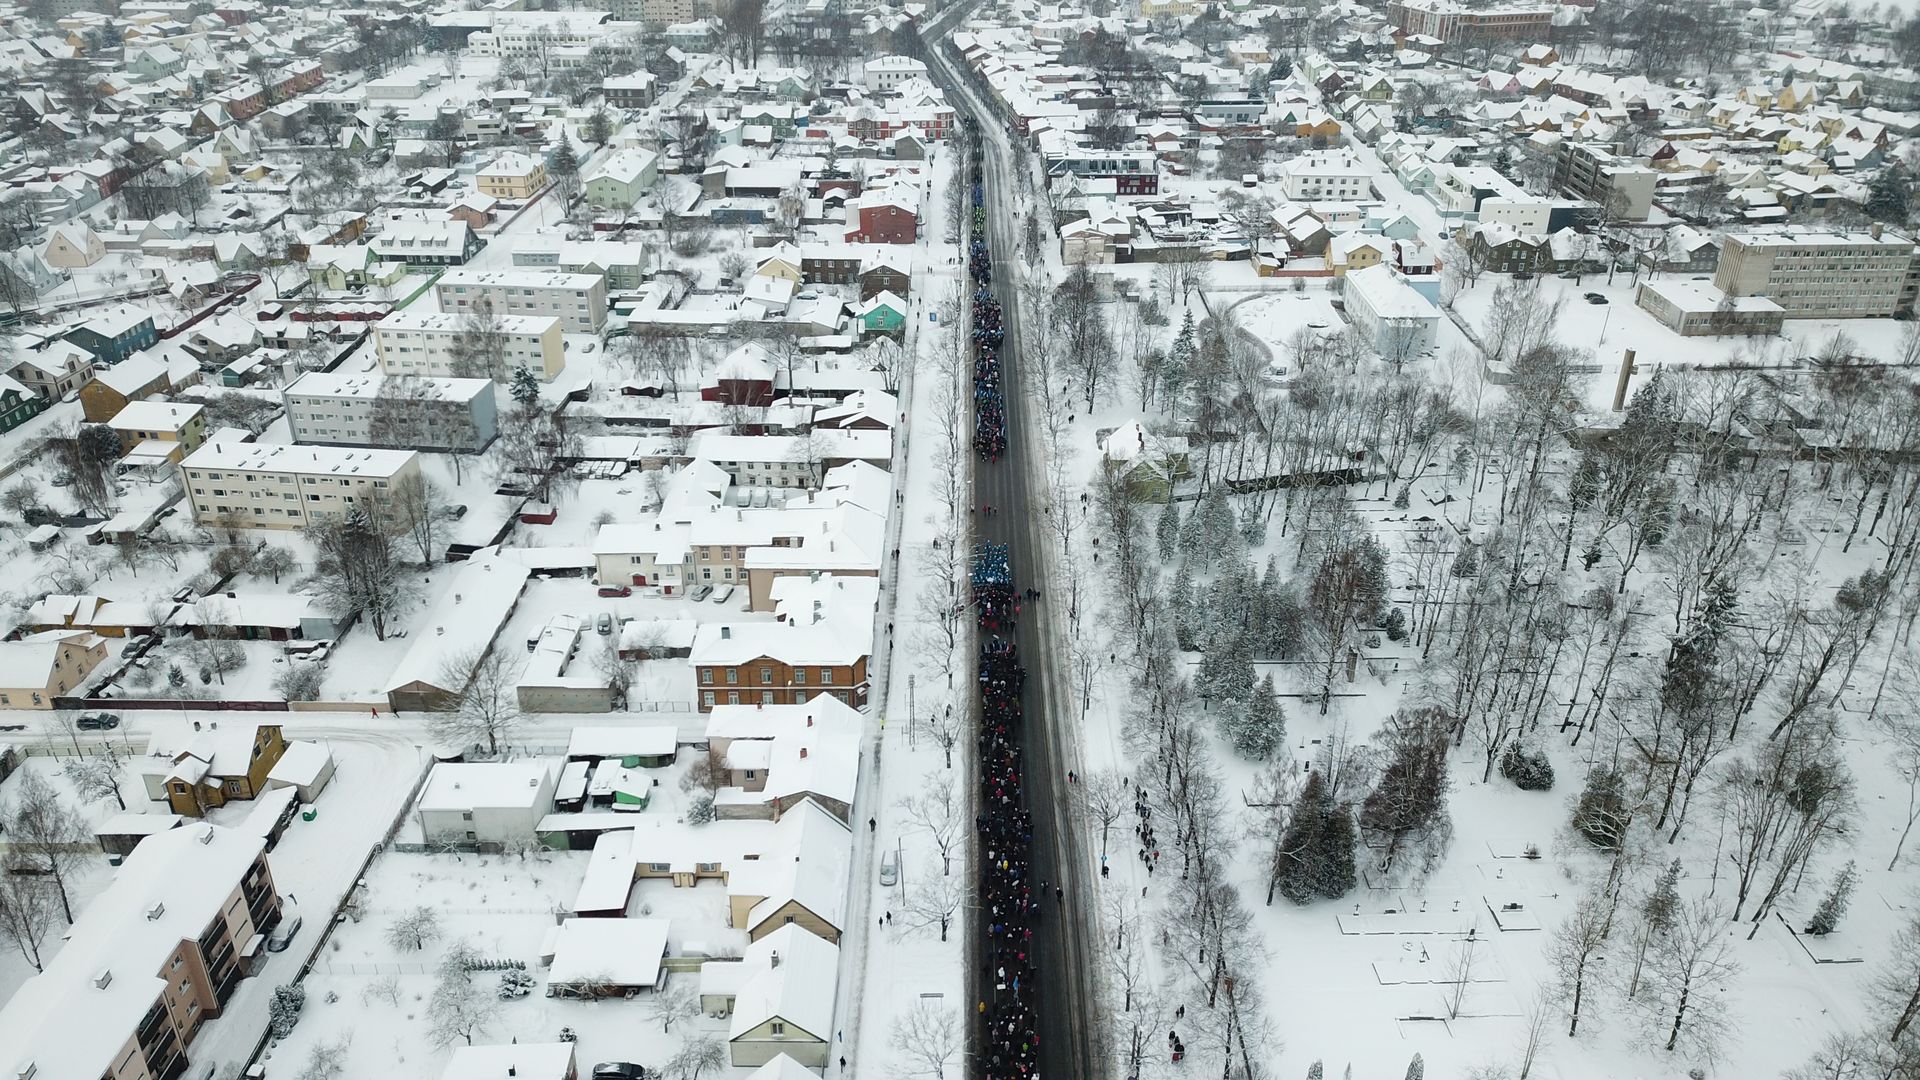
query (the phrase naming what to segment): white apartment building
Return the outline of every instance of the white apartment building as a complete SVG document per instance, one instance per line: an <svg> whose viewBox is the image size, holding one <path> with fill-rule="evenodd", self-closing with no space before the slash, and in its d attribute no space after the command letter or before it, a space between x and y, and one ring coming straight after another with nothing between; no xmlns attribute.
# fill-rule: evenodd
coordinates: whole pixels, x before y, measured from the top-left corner
<svg viewBox="0 0 1920 1080"><path fill-rule="evenodd" d="M320 446L217 442L205 444L179 465L196 524L217 525L230 514L244 528L304 528L324 519L343 515L356 503L420 473L417 454L413 450L349 449Z"/></svg>
<svg viewBox="0 0 1920 1080"><path fill-rule="evenodd" d="M458 268L443 273L435 286L440 311L464 317L487 303L496 315L553 316L559 318L566 333L597 333L605 323L608 310L605 281L601 275L524 269L486 271Z"/></svg>
<svg viewBox="0 0 1920 1080"><path fill-rule="evenodd" d="M1726 234L1714 281L1715 287L1734 297L1763 296L1782 307L1785 319L1889 317L1911 303L1917 248L1912 240L1875 228L1870 232L1793 231L1770 233L1751 232Z"/></svg>
<svg viewBox="0 0 1920 1080"><path fill-rule="evenodd" d="M445 312L423 312L409 309L391 313L374 326L376 353L383 372L394 376L452 377L461 370L462 352L474 327L469 316ZM561 320L555 316L503 315L492 323L492 332L499 334L502 360L498 370L486 374L497 380L506 380L517 367L524 366L549 382L566 366Z"/></svg>
<svg viewBox="0 0 1920 1080"><path fill-rule="evenodd" d="M894 54L879 57L864 64L863 75L866 88L873 93L888 93L910 79L927 78L928 68L924 62L912 57Z"/></svg>
<svg viewBox="0 0 1920 1080"><path fill-rule="evenodd" d="M1371 173L1352 153L1338 150L1310 151L1285 163L1282 168L1281 186L1287 198L1296 201L1359 201L1371 198Z"/></svg>
<svg viewBox="0 0 1920 1080"><path fill-rule="evenodd" d="M418 377L372 373L350 374L314 371L306 373L283 391L291 433L296 443L478 453L498 434L495 385L491 379Z"/></svg>

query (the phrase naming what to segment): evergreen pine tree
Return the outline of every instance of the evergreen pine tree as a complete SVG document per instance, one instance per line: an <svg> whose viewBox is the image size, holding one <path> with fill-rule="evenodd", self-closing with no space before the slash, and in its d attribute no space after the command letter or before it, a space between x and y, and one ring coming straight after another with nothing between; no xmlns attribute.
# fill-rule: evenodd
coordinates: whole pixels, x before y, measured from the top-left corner
<svg viewBox="0 0 1920 1080"><path fill-rule="evenodd" d="M1424 1063L1422 1055L1416 1052L1411 1059L1405 1075L1405 1080L1424 1080Z"/></svg>
<svg viewBox="0 0 1920 1080"><path fill-rule="evenodd" d="M1160 558L1164 561L1172 561L1179 539L1180 521L1177 503L1169 502L1163 509L1156 525L1156 537Z"/></svg>
<svg viewBox="0 0 1920 1080"><path fill-rule="evenodd" d="M530 408L539 400L540 388L539 379L522 363L512 373L510 392L513 399L523 408Z"/></svg>
<svg viewBox="0 0 1920 1080"><path fill-rule="evenodd" d="M1664 935L1674 924L1679 912L1680 902L1677 886L1682 866L1680 859L1676 857L1656 880L1641 906L1641 915L1649 931L1657 935Z"/></svg>
<svg viewBox="0 0 1920 1080"><path fill-rule="evenodd" d="M577 189L580 172L580 162L571 144L571 140L563 132L555 149L549 160L549 170L556 182L565 202L570 202Z"/></svg>
<svg viewBox="0 0 1920 1080"><path fill-rule="evenodd" d="M1235 750L1250 760L1266 761L1285 740L1285 726L1284 715L1273 684L1272 676L1268 673L1254 688L1231 734Z"/></svg>
<svg viewBox="0 0 1920 1080"><path fill-rule="evenodd" d="M1813 936L1823 936L1832 932L1847 910L1858 876L1855 862L1850 859L1837 876L1804 931Z"/></svg>
<svg viewBox="0 0 1920 1080"><path fill-rule="evenodd" d="M1623 776L1616 770L1602 766L1590 771L1572 819L1572 825L1582 836L1597 847L1610 850L1617 847L1624 835L1629 813Z"/></svg>
<svg viewBox="0 0 1920 1080"><path fill-rule="evenodd" d="M1355 861L1355 829L1353 817L1347 805L1329 799L1318 837L1317 852L1314 862L1314 889L1321 898L1338 900L1352 890L1356 884Z"/></svg>
<svg viewBox="0 0 1920 1080"><path fill-rule="evenodd" d="M1885 169L1870 183L1868 197L1863 207L1868 216L1883 222L1902 223L1906 221L1910 205L1909 185L1905 171L1898 164Z"/></svg>
<svg viewBox="0 0 1920 1080"><path fill-rule="evenodd" d="M1312 772L1295 798L1281 845L1283 855L1275 873L1277 891L1295 904L1305 905L1317 896L1313 864L1321 850L1319 831L1324 821L1321 805L1327 801L1324 781L1321 772Z"/></svg>
<svg viewBox="0 0 1920 1080"><path fill-rule="evenodd" d="M1198 649L1198 618L1195 608L1194 583L1188 564L1183 560L1177 568L1168 599L1177 646L1182 650L1191 651Z"/></svg>
<svg viewBox="0 0 1920 1080"><path fill-rule="evenodd" d="M1322 1060L1316 1059L1311 1065L1308 1071L1306 1080L1323 1080L1324 1072L1324 1068Z"/></svg>

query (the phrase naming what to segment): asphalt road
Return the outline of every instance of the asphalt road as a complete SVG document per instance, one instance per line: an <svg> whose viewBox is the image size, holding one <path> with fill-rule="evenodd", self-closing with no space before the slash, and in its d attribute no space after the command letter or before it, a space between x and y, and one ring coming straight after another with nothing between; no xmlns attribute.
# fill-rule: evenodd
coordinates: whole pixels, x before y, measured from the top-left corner
<svg viewBox="0 0 1920 1080"><path fill-rule="evenodd" d="M1092 888L1065 790L1070 692L1057 643L1066 613L1052 611L1053 598L1023 605L1016 635L1018 653L1028 673L1024 694L1023 784L1034 820L1033 875L1047 884L1042 917L1034 930L1034 952L1037 970L1041 1078L1094 1079L1105 1075L1090 949ZM1048 590L1045 533L1041 510L1029 496L1043 472L1020 376L1020 345L1025 331L1014 274L1016 212L1010 154L1002 122L976 98L972 85L962 82L944 43L950 21L943 17L929 43L929 62L960 114L973 120L985 158L984 181L990 242L995 258L993 289L1002 306L1005 337L1000 353L1008 426L1008 450L997 463L975 460L973 500L975 539L1009 544L1017 589ZM1065 889L1064 910L1050 898L1056 883Z"/></svg>

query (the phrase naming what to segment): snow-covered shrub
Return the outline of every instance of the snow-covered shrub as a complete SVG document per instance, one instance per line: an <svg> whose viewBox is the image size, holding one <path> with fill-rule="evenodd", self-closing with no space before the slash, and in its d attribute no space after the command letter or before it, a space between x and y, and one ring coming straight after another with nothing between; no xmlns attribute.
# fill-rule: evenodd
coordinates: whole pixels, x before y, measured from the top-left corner
<svg viewBox="0 0 1920 1080"><path fill-rule="evenodd" d="M1500 765L1501 773L1523 790L1534 791L1550 790L1553 786L1554 776L1551 764L1544 752L1537 750L1529 751L1516 743L1509 746L1502 757Z"/></svg>

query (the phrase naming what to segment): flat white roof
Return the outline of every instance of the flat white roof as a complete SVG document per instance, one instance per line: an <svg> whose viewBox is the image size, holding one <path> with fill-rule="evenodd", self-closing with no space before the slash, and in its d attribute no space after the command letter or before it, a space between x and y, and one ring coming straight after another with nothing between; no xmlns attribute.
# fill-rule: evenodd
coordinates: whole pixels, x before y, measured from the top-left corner
<svg viewBox="0 0 1920 1080"><path fill-rule="evenodd" d="M468 328L468 316L453 312L439 312L408 309L391 313L374 326L377 331L428 332L462 333ZM509 314L500 314L493 319L501 333L540 336L561 322L557 317Z"/></svg>
<svg viewBox="0 0 1920 1080"><path fill-rule="evenodd" d="M365 449L302 445L211 442L204 444L182 462L184 468L286 473L304 475L349 477L357 476L373 479L390 478L415 460L416 454L410 450Z"/></svg>
<svg viewBox="0 0 1920 1080"><path fill-rule="evenodd" d="M443 273L436 283L437 287L466 286L588 290L604 282L600 274L574 273L554 269L524 268L485 270L454 268Z"/></svg>
<svg viewBox="0 0 1920 1080"><path fill-rule="evenodd" d="M676 751L679 731L672 725L650 725L635 727L592 726L574 727L569 743L568 757L672 756Z"/></svg>
<svg viewBox="0 0 1920 1080"><path fill-rule="evenodd" d="M640 918L570 918L559 924L554 942L553 961L548 971L548 983L600 982L625 987L652 987L658 982L666 950L669 924L668 919Z"/></svg>
<svg viewBox="0 0 1920 1080"><path fill-rule="evenodd" d="M547 764L538 760L517 762L440 762L435 765L417 805L421 811L466 811L476 809L518 809L536 805L545 800L544 782L549 773Z"/></svg>
<svg viewBox="0 0 1920 1080"><path fill-rule="evenodd" d="M311 371L304 374L282 392L287 398L310 397L373 399L387 386L387 377L378 372L356 373ZM494 384L490 379L407 376L396 381L397 387L408 388L420 398L454 401L469 401L493 390ZM542 322L558 322L549 316L535 320Z"/></svg>

